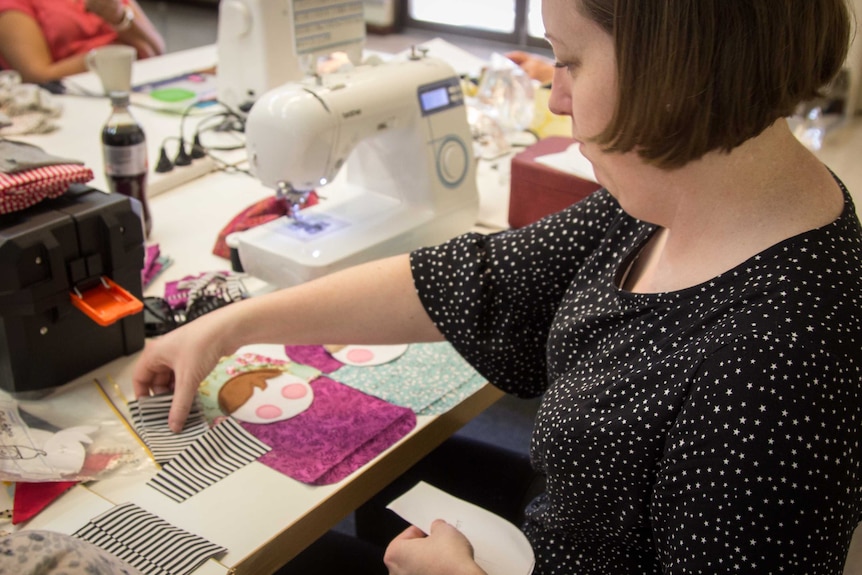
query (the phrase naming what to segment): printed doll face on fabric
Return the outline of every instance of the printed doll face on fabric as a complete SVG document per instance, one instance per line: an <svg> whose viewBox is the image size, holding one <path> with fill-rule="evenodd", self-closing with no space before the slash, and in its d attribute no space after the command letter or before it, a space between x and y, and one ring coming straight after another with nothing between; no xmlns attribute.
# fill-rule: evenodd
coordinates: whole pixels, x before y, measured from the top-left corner
<svg viewBox="0 0 862 575"><path fill-rule="evenodd" d="M405 353L409 345L325 345L324 347L331 356L338 361L346 365L359 366L372 366L381 365L393 361Z"/></svg>
<svg viewBox="0 0 862 575"><path fill-rule="evenodd" d="M289 419L307 410L312 403L314 396L313 391L308 382L288 372L274 368L262 368L239 373L224 383L218 392L218 403L223 413L228 414L236 419L249 423L266 424Z"/></svg>

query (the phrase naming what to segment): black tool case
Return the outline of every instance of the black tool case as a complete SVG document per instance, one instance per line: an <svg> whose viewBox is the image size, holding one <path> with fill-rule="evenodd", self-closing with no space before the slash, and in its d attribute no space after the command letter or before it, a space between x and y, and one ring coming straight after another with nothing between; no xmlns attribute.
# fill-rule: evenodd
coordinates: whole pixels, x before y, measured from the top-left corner
<svg viewBox="0 0 862 575"><path fill-rule="evenodd" d="M71 303L71 292L84 292L109 278L136 298L142 299L141 271L144 263L144 240L139 201L117 194L107 194L84 185L73 185L64 196L43 202L24 210L0 216L0 387L10 392L34 391L63 384L116 358L140 350L144 343L143 313L126 316L107 326L99 325Z"/></svg>

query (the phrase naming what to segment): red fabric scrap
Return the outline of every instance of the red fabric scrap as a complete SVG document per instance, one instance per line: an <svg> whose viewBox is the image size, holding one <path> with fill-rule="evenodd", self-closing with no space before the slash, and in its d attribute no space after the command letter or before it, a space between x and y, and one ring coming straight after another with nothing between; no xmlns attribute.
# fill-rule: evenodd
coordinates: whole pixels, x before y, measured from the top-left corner
<svg viewBox="0 0 862 575"><path fill-rule="evenodd" d="M31 483L19 482L15 484L12 521L14 525L27 521L40 512L69 489L79 482L76 481L44 482Z"/></svg>
<svg viewBox="0 0 862 575"><path fill-rule="evenodd" d="M244 231L271 221L287 214L287 204L284 200L277 198L273 195L257 202L243 210L228 223L219 234L212 252L214 255L230 260L230 249L226 243L226 238L230 233ZM304 207L309 207L318 204L318 196L314 190L308 196L307 201Z"/></svg>

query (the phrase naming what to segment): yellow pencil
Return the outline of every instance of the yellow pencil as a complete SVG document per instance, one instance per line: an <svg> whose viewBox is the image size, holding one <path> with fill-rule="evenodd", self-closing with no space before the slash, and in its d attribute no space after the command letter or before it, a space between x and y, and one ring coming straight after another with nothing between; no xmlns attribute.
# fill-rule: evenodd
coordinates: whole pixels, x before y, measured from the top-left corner
<svg viewBox="0 0 862 575"><path fill-rule="evenodd" d="M103 388L99 380L94 378L93 382L106 402L140 445L158 468L161 469L161 465L156 460L152 452L123 414L119 411ZM108 376L109 379L122 400L128 405L128 402L113 379Z"/></svg>

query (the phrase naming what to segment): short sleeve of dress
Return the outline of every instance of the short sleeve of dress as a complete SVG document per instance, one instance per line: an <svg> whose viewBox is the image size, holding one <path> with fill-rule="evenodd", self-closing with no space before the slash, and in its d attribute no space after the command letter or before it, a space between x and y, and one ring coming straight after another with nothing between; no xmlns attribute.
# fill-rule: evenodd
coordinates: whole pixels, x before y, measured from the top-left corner
<svg viewBox="0 0 862 575"><path fill-rule="evenodd" d="M523 397L538 396L546 388L546 344L553 317L572 279L583 262L601 241L613 221L620 213L619 206L607 192L601 190L571 207L529 226L492 235L470 234L458 237L442 245L418 250L411 254L412 273L418 294L426 310L438 328L461 355L490 382L505 391Z"/></svg>
<svg viewBox="0 0 862 575"><path fill-rule="evenodd" d="M0 0L0 13L13 10L21 12L35 19L36 17L35 11L31 2L27 0Z"/></svg>

